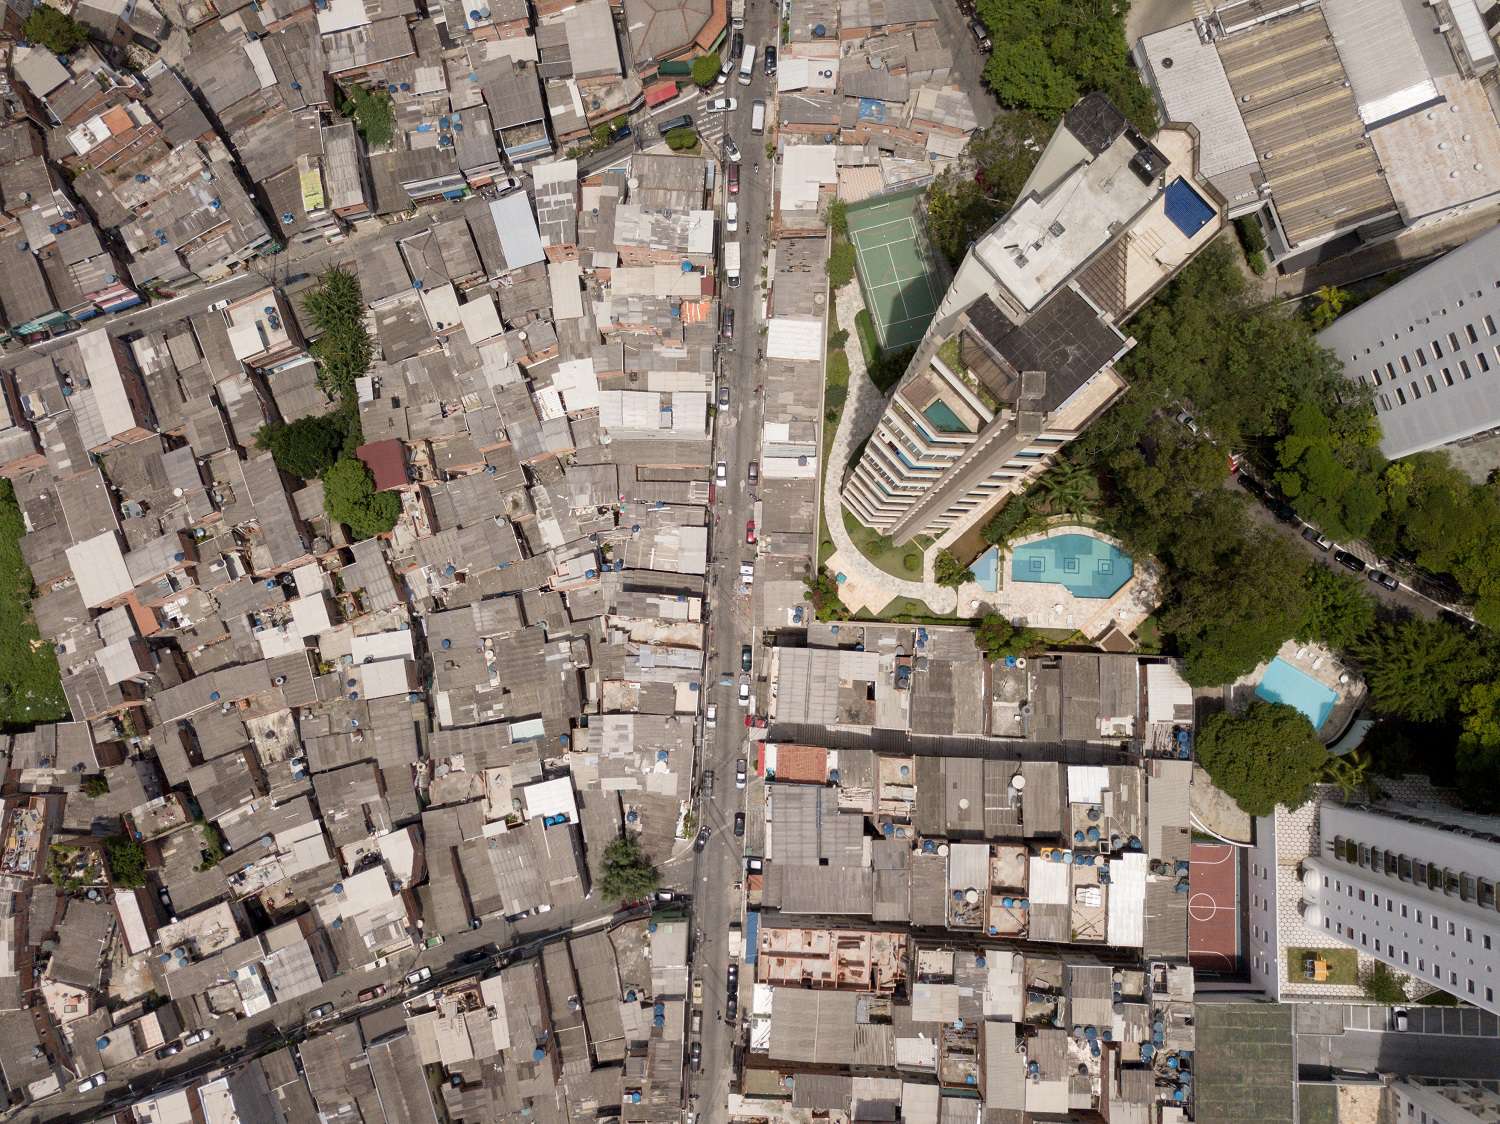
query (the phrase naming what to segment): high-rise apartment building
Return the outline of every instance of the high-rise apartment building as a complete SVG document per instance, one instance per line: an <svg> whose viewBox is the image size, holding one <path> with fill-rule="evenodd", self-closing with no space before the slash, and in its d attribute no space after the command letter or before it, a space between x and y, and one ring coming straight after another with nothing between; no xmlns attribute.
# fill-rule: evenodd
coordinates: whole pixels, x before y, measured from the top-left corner
<svg viewBox="0 0 1500 1124"><path fill-rule="evenodd" d="M1500 817L1469 815L1446 808L1409 805L1349 807L1325 800L1320 808L1317 855L1303 863L1303 921L1361 952L1479 1007L1500 1014L1500 914L1497 910L1496 882L1500 877Z"/></svg>
<svg viewBox="0 0 1500 1124"><path fill-rule="evenodd" d="M1133 344L1118 326L1210 240L1222 224L1222 199L1197 173L1197 131L1170 125L1149 141L1101 94L1082 98L1063 118L1011 212L971 247L842 492L844 503L861 521L900 542L920 533L939 534L970 525L995 507L1000 497L1018 490L1127 389L1114 366Z"/></svg>

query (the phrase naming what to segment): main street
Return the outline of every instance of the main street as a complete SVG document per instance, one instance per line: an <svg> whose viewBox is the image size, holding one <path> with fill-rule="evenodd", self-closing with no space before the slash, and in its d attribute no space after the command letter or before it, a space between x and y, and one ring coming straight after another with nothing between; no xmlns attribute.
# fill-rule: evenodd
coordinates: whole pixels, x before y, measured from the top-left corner
<svg viewBox="0 0 1500 1124"><path fill-rule="evenodd" d="M739 286L723 288L723 304L735 311L734 340L722 341L720 384L729 387L730 405L717 415L714 457L727 465L727 485L718 488L712 512L708 589L709 635L705 657L704 702L717 705L717 727L703 731L699 771L713 769L716 779L712 795L698 800L698 821L713 832L706 847L693 861L693 921L700 935L692 965L703 981L702 1071L689 1077L693 1108L703 1121L723 1121L739 1027L725 1023L729 923L740 919L744 848L733 832L734 815L744 807L744 792L735 788L735 761L748 753L743 709L737 700L742 645L751 644L759 671L759 644L752 622L752 593L741 593L740 562L754 560L756 550L745 542L746 522L755 516L754 490L747 482L748 462L758 459L763 416L757 370L765 295L759 280L767 248L774 166L764 153L773 131L769 123L764 137L751 135L752 101L765 98L769 115L774 97L774 81L764 77L762 58L765 43L776 41L775 5L750 5L743 39L756 47L755 73L750 86L739 85L736 75L711 94L737 98L738 105L724 126L742 154L738 231L723 237L741 242L742 274ZM766 699L752 696L752 708L763 708Z"/></svg>

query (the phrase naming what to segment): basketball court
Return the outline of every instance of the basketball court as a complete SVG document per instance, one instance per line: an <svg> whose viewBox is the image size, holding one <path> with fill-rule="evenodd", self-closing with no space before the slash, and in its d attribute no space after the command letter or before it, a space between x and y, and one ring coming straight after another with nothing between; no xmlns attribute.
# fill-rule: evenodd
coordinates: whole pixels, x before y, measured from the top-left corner
<svg viewBox="0 0 1500 1124"><path fill-rule="evenodd" d="M857 254L857 274L882 347L895 350L919 342L932 318L946 285L946 278L921 229L916 214L920 191L914 191L849 207L846 212L850 239Z"/></svg>
<svg viewBox="0 0 1500 1124"><path fill-rule="evenodd" d="M1195 968L1209 972L1232 973L1238 969L1240 957L1239 939L1238 858L1236 849L1226 844L1193 842L1191 846L1189 879L1190 883L1188 906L1188 949L1190 962Z"/></svg>

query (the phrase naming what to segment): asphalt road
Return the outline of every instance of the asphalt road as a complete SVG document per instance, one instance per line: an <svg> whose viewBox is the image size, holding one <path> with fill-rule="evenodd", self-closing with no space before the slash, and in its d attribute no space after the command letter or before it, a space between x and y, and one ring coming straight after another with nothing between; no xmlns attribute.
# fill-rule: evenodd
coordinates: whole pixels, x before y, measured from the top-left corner
<svg viewBox="0 0 1500 1124"><path fill-rule="evenodd" d="M989 55L980 51L967 26L967 20L954 0L936 0L940 39L951 51L953 58L951 82L967 92L981 128L990 124L998 113L998 105L982 78Z"/></svg>
<svg viewBox="0 0 1500 1124"><path fill-rule="evenodd" d="M1340 1069L1354 1072L1463 1078L1491 1078L1500 1073L1500 1037L1449 1033L1424 1033L1417 1028L1428 1011L1415 1006L1407 1009L1416 1016L1407 1031L1361 1029L1355 1024L1336 1034L1297 1033L1296 1038L1296 1057L1299 1067ZM1388 1008L1369 1008L1380 1025L1388 1025ZM1449 1016L1457 1015L1457 1009L1445 1009ZM1471 1008L1463 1013L1475 1015Z"/></svg>
<svg viewBox="0 0 1500 1124"><path fill-rule="evenodd" d="M732 237L741 243L741 282L737 288L725 287L723 303L735 312L735 339L720 343L720 384L729 387L731 405L717 414L714 457L727 465L727 486L717 488L712 517L704 701L718 706L717 728L703 730L699 770L712 769L716 775L712 797L699 797L698 822L712 831L707 847L692 860L693 922L701 937L694 950L694 971L704 984L701 1072L690 1076L690 1105L704 1121L724 1121L735 1045L741 1029L725 1024L729 923L742 917L743 842L733 835L734 815L744 809L744 792L735 788L735 761L746 754L745 710L737 701L737 685L720 685L725 672L738 684L742 645L750 644L755 654L759 708L764 705L758 644L751 618L752 595L740 592L739 564L754 559L756 548L745 543L746 522L756 516L755 499L747 482L748 462L758 459L763 414L756 370L763 302L759 283L772 201L773 164L765 157L766 138L750 134L752 103L756 98L774 100L774 82L765 78L759 56L752 84L743 87L734 76L714 93L737 98L739 105L723 127L742 152L739 230ZM748 10L745 41L761 48L775 35L774 5L757 4ZM749 973L741 976L740 1023L748 1014ZM722 222L725 195L718 202Z"/></svg>

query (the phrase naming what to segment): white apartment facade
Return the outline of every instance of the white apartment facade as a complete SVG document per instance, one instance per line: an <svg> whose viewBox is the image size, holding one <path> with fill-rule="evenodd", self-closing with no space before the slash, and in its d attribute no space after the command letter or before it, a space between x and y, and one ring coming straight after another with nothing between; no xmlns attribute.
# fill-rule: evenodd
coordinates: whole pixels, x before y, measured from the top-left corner
<svg viewBox="0 0 1500 1124"><path fill-rule="evenodd" d="M1496 880L1500 878L1500 817L1467 815L1450 809L1413 805L1384 805L1378 808L1349 807L1325 800L1320 810L1316 853L1303 864L1304 905L1301 917L1307 926L1407 974L1492 1013L1500 1013L1500 914L1497 910Z"/></svg>

